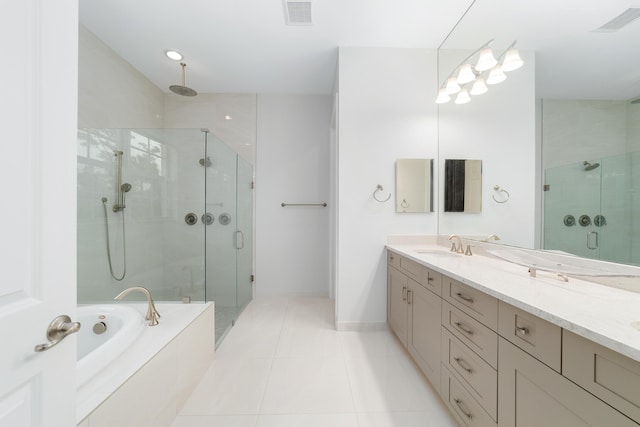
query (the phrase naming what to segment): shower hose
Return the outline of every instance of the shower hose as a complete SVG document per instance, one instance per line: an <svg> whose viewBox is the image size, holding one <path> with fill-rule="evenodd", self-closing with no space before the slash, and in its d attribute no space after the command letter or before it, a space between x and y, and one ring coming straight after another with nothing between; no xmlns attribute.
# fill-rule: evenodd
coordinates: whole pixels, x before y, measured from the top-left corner
<svg viewBox="0 0 640 427"><path fill-rule="evenodd" d="M106 204L108 199L104 196L102 199L104 215L105 219L106 237L107 248L108 262L109 267L111 276L117 281L122 281L126 274L126 244L125 223L124 210L122 210L122 227L123 249L123 271L121 276L117 277L114 273L112 263L110 248L110 243L108 217Z"/></svg>

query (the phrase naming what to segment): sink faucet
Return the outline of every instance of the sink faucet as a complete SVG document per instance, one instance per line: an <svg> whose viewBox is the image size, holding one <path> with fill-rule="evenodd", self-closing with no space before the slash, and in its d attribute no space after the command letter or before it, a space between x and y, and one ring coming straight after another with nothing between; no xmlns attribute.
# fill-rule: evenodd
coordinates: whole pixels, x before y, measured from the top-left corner
<svg viewBox="0 0 640 427"><path fill-rule="evenodd" d="M131 287L126 289L117 295L113 300L122 300L125 296L134 291L142 292L147 297L148 303L148 308L145 319L148 321L148 326L153 326L158 325L158 318L161 317L156 308L153 300L150 293L147 288L141 287Z"/></svg>
<svg viewBox="0 0 640 427"><path fill-rule="evenodd" d="M491 241L492 239L497 241L501 239L495 234L489 234L485 240L487 242Z"/></svg>
<svg viewBox="0 0 640 427"><path fill-rule="evenodd" d="M448 240L457 239L458 243L457 246L455 240L452 244L451 249L452 252L460 253L464 253L463 246L460 238L457 234L453 234L449 236Z"/></svg>

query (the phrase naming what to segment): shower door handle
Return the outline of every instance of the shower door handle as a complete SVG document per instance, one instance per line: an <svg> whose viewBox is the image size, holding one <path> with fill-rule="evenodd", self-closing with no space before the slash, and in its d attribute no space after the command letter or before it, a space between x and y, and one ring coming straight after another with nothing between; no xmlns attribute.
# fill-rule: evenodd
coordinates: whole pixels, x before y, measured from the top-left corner
<svg viewBox="0 0 640 427"><path fill-rule="evenodd" d="M238 230L236 232L236 249L239 250L244 249L244 234L242 231Z"/></svg>
<svg viewBox="0 0 640 427"><path fill-rule="evenodd" d="M591 250L594 250L598 248L598 232L594 231L590 231L592 232L587 233L587 248Z"/></svg>

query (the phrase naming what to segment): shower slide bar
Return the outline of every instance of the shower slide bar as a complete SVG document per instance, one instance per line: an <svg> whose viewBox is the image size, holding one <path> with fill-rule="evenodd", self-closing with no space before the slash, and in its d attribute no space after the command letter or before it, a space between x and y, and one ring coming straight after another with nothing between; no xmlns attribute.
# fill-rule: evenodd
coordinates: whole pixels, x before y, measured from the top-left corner
<svg viewBox="0 0 640 427"><path fill-rule="evenodd" d="M326 207L327 205L327 203L308 203L296 204L286 203L282 202L281 205L282 207L293 206L319 206Z"/></svg>

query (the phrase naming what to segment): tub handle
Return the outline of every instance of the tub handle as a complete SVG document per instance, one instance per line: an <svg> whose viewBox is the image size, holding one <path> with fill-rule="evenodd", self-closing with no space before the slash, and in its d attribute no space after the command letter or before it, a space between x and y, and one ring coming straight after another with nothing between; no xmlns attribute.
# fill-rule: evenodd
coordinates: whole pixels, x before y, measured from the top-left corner
<svg viewBox="0 0 640 427"><path fill-rule="evenodd" d="M52 321L47 329L47 335L48 343L36 345L34 348L34 352L42 352L50 349L62 341L68 335L78 332L82 325L78 322L71 322L71 318L66 315L60 315Z"/></svg>

